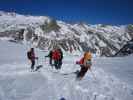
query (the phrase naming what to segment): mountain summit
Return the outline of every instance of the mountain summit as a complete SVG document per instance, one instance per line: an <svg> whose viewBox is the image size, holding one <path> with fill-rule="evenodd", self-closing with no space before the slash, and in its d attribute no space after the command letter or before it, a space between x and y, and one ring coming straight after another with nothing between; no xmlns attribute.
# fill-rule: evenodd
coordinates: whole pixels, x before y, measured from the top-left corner
<svg viewBox="0 0 133 100"><path fill-rule="evenodd" d="M133 39L133 25L122 25L116 26L99 24L95 25L93 25L82 23L71 24L56 20L52 18L45 16L38 16L22 15L14 13L11 13L0 11L0 37L7 37L13 40L13 41L20 42L24 43L29 42L37 47L41 49L50 49L55 45L57 45L61 47L64 51L68 51L71 49L74 51L84 51L89 49L94 53L100 56L109 56L113 55L117 52L125 45L127 41Z"/></svg>

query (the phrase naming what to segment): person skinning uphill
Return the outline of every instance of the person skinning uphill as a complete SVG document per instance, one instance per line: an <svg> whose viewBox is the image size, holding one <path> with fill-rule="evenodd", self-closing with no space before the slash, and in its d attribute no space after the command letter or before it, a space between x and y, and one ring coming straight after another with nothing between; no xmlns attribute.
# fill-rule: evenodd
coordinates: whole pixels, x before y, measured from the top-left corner
<svg viewBox="0 0 133 100"><path fill-rule="evenodd" d="M89 70L87 69L91 69L92 61L91 63L92 56L90 51L88 51L84 53L84 56L79 60L81 61L76 61L76 64L79 64L81 68L78 74L77 75L77 79L81 79L80 80L84 77L85 73Z"/></svg>
<svg viewBox="0 0 133 100"><path fill-rule="evenodd" d="M47 56L44 57L49 57L49 63L52 67L53 66L52 61L52 54L53 50L51 50Z"/></svg>
<svg viewBox="0 0 133 100"><path fill-rule="evenodd" d="M34 48L31 48L30 51L27 52L27 58L30 60L31 64L31 71L34 71L35 62L36 61L34 60L39 58L35 56Z"/></svg>
<svg viewBox="0 0 133 100"><path fill-rule="evenodd" d="M56 69L60 69L60 64L61 54L59 50L57 49L59 48L55 48L52 53L52 58L54 61L55 70Z"/></svg>
<svg viewBox="0 0 133 100"><path fill-rule="evenodd" d="M61 49L59 48L58 50L60 53L59 65L59 69L61 69L63 57L63 53Z"/></svg>

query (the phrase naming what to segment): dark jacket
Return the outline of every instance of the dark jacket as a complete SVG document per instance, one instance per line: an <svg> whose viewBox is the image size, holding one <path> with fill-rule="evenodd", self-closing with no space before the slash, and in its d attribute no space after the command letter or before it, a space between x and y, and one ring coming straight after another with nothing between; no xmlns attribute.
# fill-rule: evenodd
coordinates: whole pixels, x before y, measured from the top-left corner
<svg viewBox="0 0 133 100"><path fill-rule="evenodd" d="M61 49L58 49L60 53L60 60L64 59L63 58L63 53Z"/></svg>
<svg viewBox="0 0 133 100"><path fill-rule="evenodd" d="M33 51L29 51L27 54L28 59L33 61L34 60L36 59L35 54Z"/></svg>
<svg viewBox="0 0 133 100"><path fill-rule="evenodd" d="M52 49L47 56L44 57L48 57L52 58Z"/></svg>

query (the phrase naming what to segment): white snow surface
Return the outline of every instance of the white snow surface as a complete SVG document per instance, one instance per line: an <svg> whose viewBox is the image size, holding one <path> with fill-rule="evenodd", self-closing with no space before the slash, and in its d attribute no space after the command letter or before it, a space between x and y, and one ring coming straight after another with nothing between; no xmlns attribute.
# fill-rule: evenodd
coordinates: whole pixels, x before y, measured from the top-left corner
<svg viewBox="0 0 133 100"><path fill-rule="evenodd" d="M133 96L133 66L132 68L133 62L132 63L133 56L126 57L120 58L102 58L98 57L93 59L92 71L88 71L84 78L81 81L75 80L75 75L73 74L66 75L62 75L62 73L70 73L80 68L79 67L78 65L75 65L75 61L82 57L78 55L76 55L64 54L63 65L61 70L59 71L55 71L57 70L51 68L48 63L48 57L46 60L44 56L49 52L45 52L37 49L35 51L36 53L39 57L39 64L43 64L43 68L41 68L39 72L30 72L30 66L26 57L26 53L28 49L28 46L9 42L1 40L0 41L0 53L1 51L0 58L0 100L60 100L61 97L63 97L67 100L132 100Z"/></svg>

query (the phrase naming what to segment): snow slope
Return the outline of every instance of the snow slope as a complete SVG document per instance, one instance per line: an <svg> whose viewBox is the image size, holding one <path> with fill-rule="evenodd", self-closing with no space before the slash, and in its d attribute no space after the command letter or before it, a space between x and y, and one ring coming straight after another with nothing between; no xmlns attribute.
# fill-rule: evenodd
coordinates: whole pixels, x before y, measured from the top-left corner
<svg viewBox="0 0 133 100"><path fill-rule="evenodd" d="M41 72L30 72L29 67L30 66L25 56L28 46L19 44L17 44L5 41L0 41L0 53L1 51L0 60L0 100L58 100L62 97L66 98L66 100L132 100L133 96L133 79L130 77L133 77L133 70L132 66L133 64L132 60L133 56L125 57L127 58L98 58L98 57L93 59L92 74L89 70L85 76L82 81L77 81L75 80L75 76L74 74L66 75L66 76L61 74L64 73L69 73L78 69L79 69L79 66L74 64L75 61L81 57L68 54L65 54L65 57L64 57L62 69L60 71L56 71L49 66L48 64L48 60L43 57L48 53L43 51L36 49L36 54L39 55L39 63L43 64L45 66L39 71Z"/></svg>

